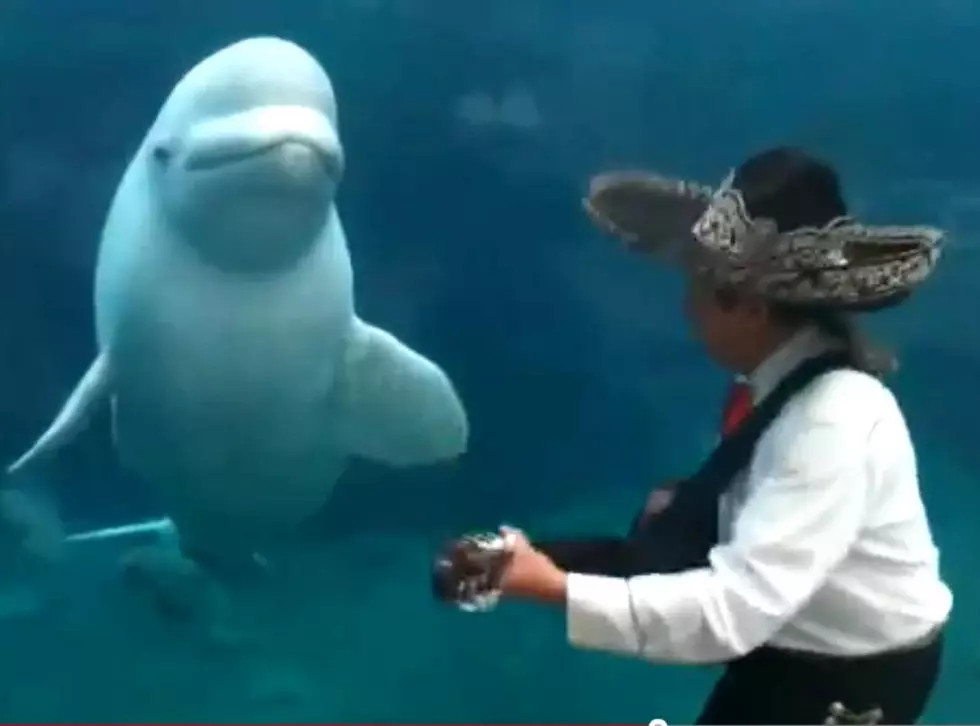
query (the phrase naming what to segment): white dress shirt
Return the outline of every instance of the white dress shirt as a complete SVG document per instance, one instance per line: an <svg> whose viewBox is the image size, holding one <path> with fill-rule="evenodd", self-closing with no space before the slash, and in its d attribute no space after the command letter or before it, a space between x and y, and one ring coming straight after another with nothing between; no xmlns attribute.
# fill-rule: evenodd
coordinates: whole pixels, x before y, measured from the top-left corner
<svg viewBox="0 0 980 726"><path fill-rule="evenodd" d="M763 645L833 655L871 654L909 646L925 638L948 619L953 596L938 572L938 557L919 490L915 454L905 421L892 393L876 378L850 369L825 373L792 398L758 442L750 463L720 505L722 542L709 552L710 567L673 574L651 574L625 579L570 573L567 584L567 631L572 645L668 662L705 663L728 661ZM807 330L784 345L748 378L757 401L769 394L780 380L802 361L827 351L832 344L817 331Z"/></svg>

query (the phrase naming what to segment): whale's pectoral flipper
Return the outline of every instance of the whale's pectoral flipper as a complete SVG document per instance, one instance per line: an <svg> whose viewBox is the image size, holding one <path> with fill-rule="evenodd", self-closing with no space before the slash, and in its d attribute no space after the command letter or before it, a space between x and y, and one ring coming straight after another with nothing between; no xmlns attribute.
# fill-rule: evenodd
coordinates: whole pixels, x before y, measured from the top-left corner
<svg viewBox="0 0 980 726"><path fill-rule="evenodd" d="M109 397L111 389L111 373L108 355L103 352L96 358L70 395L55 419L45 432L39 437L32 447L8 468L8 474L13 474L39 458L49 455L67 443L84 428L96 406Z"/></svg>
<svg viewBox="0 0 980 726"><path fill-rule="evenodd" d="M468 439L468 421L463 405L448 376L434 363L412 350L390 334L356 319L332 395L330 410L339 440L346 444L351 454L395 466L419 465L454 458L465 452Z"/></svg>

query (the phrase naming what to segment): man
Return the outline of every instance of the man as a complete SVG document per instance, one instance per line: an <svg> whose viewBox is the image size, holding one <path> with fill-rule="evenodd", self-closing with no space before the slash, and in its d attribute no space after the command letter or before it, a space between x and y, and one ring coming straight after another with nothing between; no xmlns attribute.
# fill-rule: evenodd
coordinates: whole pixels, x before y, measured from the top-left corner
<svg viewBox="0 0 980 726"><path fill-rule="evenodd" d="M510 529L510 555L497 580L502 595L563 605L571 644L670 663L728 663L697 722L703 724L809 724L847 722L915 723L921 716L938 675L943 628L952 607L952 595L938 573L938 557L920 495L913 446L898 403L880 379L894 363L861 338L851 314L897 306L934 270L941 234L930 228L871 228L849 219L834 170L797 149L768 150L749 159L714 193L699 185L623 173L598 178L587 203L594 220L638 251L681 267L688 282L686 311L695 334L713 361L746 382L736 387L720 445L696 473L654 502L656 510L639 516L628 538L532 542Z"/></svg>

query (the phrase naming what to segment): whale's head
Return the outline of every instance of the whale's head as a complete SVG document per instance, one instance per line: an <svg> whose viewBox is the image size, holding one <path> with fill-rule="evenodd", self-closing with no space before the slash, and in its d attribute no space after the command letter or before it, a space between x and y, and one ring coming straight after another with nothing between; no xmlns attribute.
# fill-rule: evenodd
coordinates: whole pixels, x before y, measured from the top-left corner
<svg viewBox="0 0 980 726"><path fill-rule="evenodd" d="M337 113L333 87L325 71L311 55L293 43L273 38L255 38L232 44L207 58L188 72L171 93L136 157L147 173L147 181L165 222L175 231L179 243L188 245L207 263L228 271L263 273L291 266L312 250L333 212L334 198L343 173L344 156L337 129Z"/></svg>

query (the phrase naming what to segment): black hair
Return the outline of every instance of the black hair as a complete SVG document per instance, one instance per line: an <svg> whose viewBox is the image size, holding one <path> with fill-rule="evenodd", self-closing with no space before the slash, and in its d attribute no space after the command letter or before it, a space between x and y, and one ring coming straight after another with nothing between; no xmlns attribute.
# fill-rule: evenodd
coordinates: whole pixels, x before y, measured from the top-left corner
<svg viewBox="0 0 980 726"><path fill-rule="evenodd" d="M796 148L778 147L752 156L736 170L732 185L741 192L748 213L754 218L767 218L775 222L779 232L786 232L806 226L823 227L835 219L848 214L837 173L831 166ZM828 336L841 342L848 350L856 367L875 376L882 377L897 368L897 360L891 352L875 344L861 331L853 314L831 307L772 303L770 307L773 319L779 324L789 327L815 326Z"/></svg>

